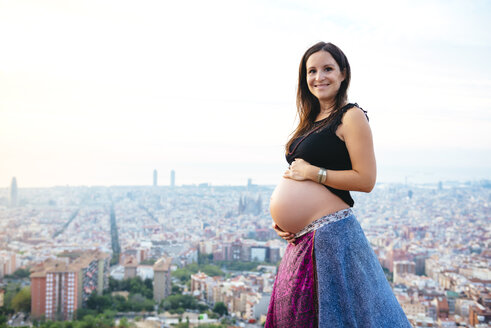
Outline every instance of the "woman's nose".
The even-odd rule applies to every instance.
[[[316,79],[320,81],[320,80],[324,79],[325,75],[325,73],[321,70],[317,72],[317,74]]]

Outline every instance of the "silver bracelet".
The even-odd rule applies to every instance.
[[[317,182],[322,184],[326,181],[327,175],[327,170],[323,168],[320,168],[318,173]]]

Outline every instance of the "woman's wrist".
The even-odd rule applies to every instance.
[[[318,174],[320,167],[315,166],[313,165],[309,165],[309,166],[306,173],[306,178],[315,182],[318,182]]]
[[[327,169],[321,168],[323,167],[318,167],[313,165],[309,165],[305,177],[308,179],[321,184],[325,184],[325,183],[327,179]]]

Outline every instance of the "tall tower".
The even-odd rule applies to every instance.
[[[157,186],[158,173],[156,169],[154,169],[153,174],[153,186]]]
[[[159,303],[165,298],[171,294],[171,279],[170,272],[171,274],[170,266],[173,258],[165,257],[160,259],[155,263],[153,267],[154,273],[154,280],[153,284],[154,290],[154,300]]]
[[[31,283],[31,315],[35,318],[39,318],[43,316],[49,320],[72,320],[74,312],[81,306],[78,303],[78,297],[79,283],[81,280],[78,275],[78,269],[60,261],[56,263],[49,263],[38,266],[34,272],[30,275]]]
[[[173,170],[171,170],[170,177],[170,185],[172,188],[175,187],[175,171]]]
[[[12,208],[13,207],[17,206],[18,202],[18,197],[17,182],[15,177],[13,177],[11,183],[9,194],[9,204]]]
[[[110,253],[103,253],[96,250],[80,253],[79,251],[69,252],[64,252],[57,260],[49,259],[33,267],[30,277],[31,281],[31,314],[33,318],[38,318],[43,317],[50,320],[72,320],[77,308],[84,307],[92,292],[96,292],[101,296],[104,289],[108,287],[109,265],[110,257]],[[73,259],[74,256],[78,256],[77,258]],[[69,261],[72,263],[65,263]]]

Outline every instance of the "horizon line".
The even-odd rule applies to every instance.
[[[195,187],[199,188],[216,187],[242,187],[246,188],[263,187],[275,187],[277,184],[260,184],[254,183],[250,185],[244,184],[214,184],[207,182],[194,184],[184,184],[172,186],[170,185],[157,185],[155,186],[150,184],[146,185],[123,185],[125,184],[117,185],[71,185],[69,184],[63,185],[21,187],[17,186],[17,190],[26,189],[38,189],[61,188],[71,187],[76,188],[80,188],[85,187],[89,188],[102,187],[108,188],[115,187],[119,187],[123,188],[127,187],[148,188],[184,188]],[[376,185],[390,184],[397,185],[435,185],[448,183],[455,184],[473,184],[487,182],[491,181],[489,178],[479,178],[481,179],[467,180],[442,180],[430,182],[404,182],[384,181],[376,182]],[[8,190],[12,187],[6,186],[8,187],[0,187],[0,191],[4,189]]]

